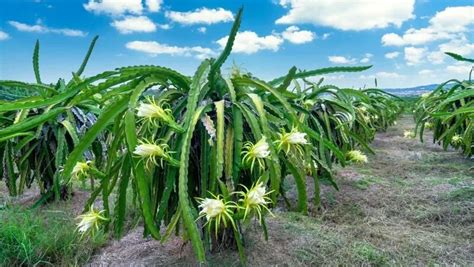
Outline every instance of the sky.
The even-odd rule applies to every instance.
[[[474,0],[262,0],[67,0],[0,0],[0,80],[18,80],[34,82],[34,75],[31,61],[35,40],[40,40],[40,68],[43,81],[55,82],[60,78],[70,78],[72,72],[77,70],[93,37],[100,36],[85,72],[86,76],[123,66],[136,65],[157,65],[169,67],[191,76],[199,64],[205,58],[217,56],[224,46],[234,18],[239,8],[244,7],[243,20],[231,55],[224,68],[224,74],[234,65],[262,79],[268,80],[285,74],[293,66],[306,70],[325,67],[374,65],[371,69],[360,73],[333,74],[326,76],[326,83],[355,88],[374,85],[374,78],[377,78],[379,86],[385,88],[408,87],[442,82],[451,78],[467,79],[472,65],[456,62],[443,54],[448,51],[457,53],[467,57],[474,57]]]

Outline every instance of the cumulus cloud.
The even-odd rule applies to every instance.
[[[313,41],[314,40],[316,36],[313,32],[305,30],[301,30],[296,26],[290,26],[283,32],[282,33],[282,37],[292,43],[297,44],[302,44]]]
[[[213,24],[224,22],[231,22],[234,18],[232,12],[221,8],[214,9],[210,9],[203,7],[193,11],[185,12],[169,11],[165,13],[165,16],[172,21],[178,23],[186,25],[199,24],[204,24],[208,25]]]
[[[373,56],[374,55],[370,53],[366,53],[362,59],[361,58],[360,63],[366,63],[370,62],[370,61]]]
[[[388,33],[382,36],[381,42],[385,46],[395,46],[418,45],[426,44],[434,41],[460,38],[458,36],[464,36],[464,33],[468,32],[471,25],[474,24],[474,6],[461,6],[457,7],[448,7],[442,11],[436,13],[429,21],[429,26],[424,28],[417,29],[413,28],[408,29],[402,36],[395,33]]]
[[[35,25],[31,25],[15,21],[9,21],[8,23],[15,28],[20,31],[25,32],[48,33],[62,34],[63,35],[73,37],[84,37],[88,34],[87,33],[80,30],[65,28],[51,28],[41,24],[40,21],[36,24]]]
[[[104,14],[117,16],[118,15],[122,15],[127,13],[136,14],[142,14],[143,10],[142,0],[118,0],[120,1],[114,0],[90,0],[85,4],[83,5],[86,10],[90,12],[93,12],[97,14]],[[146,1],[150,3],[155,9],[157,7],[153,5],[159,1],[155,1]]]
[[[198,30],[200,33],[206,33],[207,29],[206,27],[199,27]]]
[[[0,30],[0,41],[6,40],[10,38],[8,34],[5,32]]]
[[[239,32],[237,35],[234,43],[232,52],[237,53],[252,54],[262,50],[266,50],[277,51],[282,44],[283,43],[283,39],[277,35],[274,34],[265,36],[258,36],[255,32],[249,31],[245,31],[243,32]],[[228,37],[227,35],[216,42],[220,45],[221,49],[225,47]]]
[[[427,49],[425,48],[409,47],[405,47],[404,50],[404,56],[407,63],[407,65],[416,65],[422,62],[425,55],[426,55]]]
[[[385,58],[392,59],[397,58],[400,54],[399,52],[393,51],[395,52],[390,52],[385,54]]]
[[[156,12],[160,11],[162,3],[162,0],[146,0],[146,4],[150,12]]]
[[[277,24],[293,24],[310,23],[316,25],[321,25],[343,30],[365,30],[377,28],[384,28],[393,25],[399,27],[405,21],[414,17],[413,13],[415,0],[399,0],[395,1],[389,0],[361,0],[357,1],[349,0],[339,0],[335,2],[334,0],[280,0],[280,5],[289,9],[288,13],[276,21]]]
[[[438,50],[433,51],[429,53],[427,57],[430,62],[434,64],[442,64],[447,57],[444,52],[451,52],[466,56],[471,55],[474,51],[474,43],[470,43],[464,36],[464,38],[460,37],[462,38],[452,40],[448,42],[438,45]]]
[[[129,34],[135,32],[155,32],[157,28],[157,27],[154,22],[149,19],[148,17],[144,16],[128,16],[120,20],[114,20],[111,24],[113,27],[117,29],[120,33],[125,34]]]
[[[331,63],[342,64],[354,64],[356,61],[356,59],[351,58],[347,58],[343,56],[329,56],[328,59]]]
[[[186,46],[182,47],[163,44],[153,41],[134,41],[126,43],[126,48],[137,51],[146,53],[152,56],[156,56],[162,54],[176,56],[192,56],[201,59],[217,55],[212,49],[199,46],[195,46],[191,47]]]
[[[463,62],[456,62],[455,64],[447,66],[446,69],[447,72],[452,74],[465,75],[467,76],[471,70],[472,68],[472,64],[470,64]]]

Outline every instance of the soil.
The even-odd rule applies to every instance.
[[[250,224],[244,231],[248,264],[252,266],[360,265],[453,265],[474,266],[474,162],[463,157],[458,151],[442,149],[439,145],[431,143],[431,136],[429,132],[425,134],[423,143],[418,139],[403,138],[403,131],[415,127],[411,116],[403,116],[396,126],[390,127],[387,131],[377,134],[372,146],[376,154],[369,156],[369,164],[351,166],[336,169],[339,192],[329,186],[322,186],[322,207],[318,211],[311,205],[309,216],[301,215],[282,204],[274,210],[276,216],[268,218],[269,241],[265,241],[258,223]],[[93,259],[91,266],[176,266],[196,265],[191,246],[177,237],[172,237],[164,244],[152,239],[143,239],[143,227],[137,227],[120,240],[113,241],[101,250]],[[228,250],[208,256],[210,265],[225,266],[239,266],[238,253]],[[290,176],[286,181],[287,195],[291,203],[296,203],[296,188]],[[307,179],[308,197],[314,198],[312,179]]]

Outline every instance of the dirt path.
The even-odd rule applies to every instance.
[[[430,133],[426,133],[424,144],[418,140],[403,138],[403,131],[414,127],[411,117],[406,116],[399,121],[398,126],[392,127],[386,132],[378,134],[372,145],[377,155],[369,155],[369,164],[344,168],[337,171],[337,177],[341,190],[337,191],[323,185],[323,209],[316,214],[312,209],[312,216],[303,216],[284,207],[278,208],[275,212],[277,216],[269,219],[269,241],[265,242],[256,225],[249,226],[245,231],[248,259],[251,266],[340,265],[418,265],[447,264],[474,265],[474,162],[465,159],[456,151],[444,151],[438,146],[431,143]],[[91,265],[135,266],[150,265],[194,265],[192,250],[177,237],[163,245],[155,240],[142,240],[142,229],[138,228],[126,235],[122,240],[113,242],[96,256]],[[226,251],[210,257],[212,265],[239,266],[238,257],[235,252]],[[291,179],[287,179],[288,194],[290,198],[296,194]],[[308,195],[313,197],[311,179],[308,179]]]

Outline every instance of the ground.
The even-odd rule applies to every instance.
[[[289,210],[286,206],[279,206],[274,212],[276,216],[268,219],[269,240],[265,242],[257,224],[249,226],[245,231],[246,252],[250,266],[343,265],[359,264],[368,265],[460,265],[465,266],[474,265],[474,163],[453,150],[446,151],[431,142],[430,132],[425,134],[425,144],[416,139],[405,139],[402,131],[415,127],[411,116],[403,116],[397,125],[389,128],[387,132],[379,133],[372,144],[376,154],[370,155],[368,164],[337,169],[337,176],[340,192],[328,187],[323,187],[322,209],[318,211],[312,209],[309,217]],[[114,241],[99,252],[90,265],[186,265],[194,263],[191,246],[177,238],[170,239],[168,243],[162,244],[158,241],[142,238],[142,227],[132,231],[119,241]],[[224,251],[209,257],[212,265],[239,266],[236,252]],[[287,183],[289,199],[295,203],[296,189],[289,177]],[[308,179],[308,195],[313,197],[311,179]]]
[[[274,211],[276,216],[268,218],[269,241],[265,241],[257,224],[249,225],[244,231],[249,266],[366,265],[449,265],[474,266],[474,162],[464,158],[459,152],[451,150],[445,151],[439,146],[431,143],[431,135],[427,131],[424,144],[417,139],[403,138],[403,131],[415,127],[411,116],[404,116],[398,121],[398,125],[389,128],[386,132],[378,133],[372,145],[377,154],[369,156],[369,164],[344,167],[336,170],[340,192],[328,186],[322,187],[322,207],[319,211],[310,205],[310,216],[305,216],[293,211],[282,203]],[[190,244],[172,236],[166,243],[142,238],[143,228],[138,225],[120,240],[113,240],[96,252],[89,262],[90,266],[105,265],[117,266],[168,265],[195,265],[194,257]],[[239,266],[238,253],[228,250],[212,255],[208,255],[211,265],[224,266]],[[78,191],[74,197],[74,201],[59,205],[55,204],[54,209],[73,209],[76,214],[80,212],[88,193]],[[285,181],[289,202],[296,203],[296,189],[292,180],[289,176]],[[307,180],[309,197],[313,199],[312,178]],[[32,203],[35,196],[30,194],[19,202]]]

